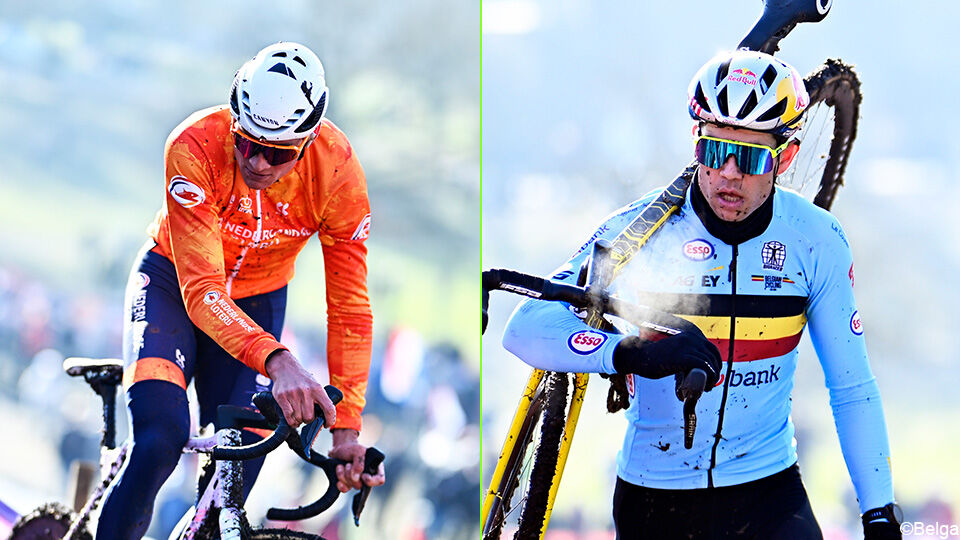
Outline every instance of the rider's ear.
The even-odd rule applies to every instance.
[[[778,172],[781,173],[787,171],[799,151],[800,145],[798,141],[793,141],[778,155],[779,163]]]

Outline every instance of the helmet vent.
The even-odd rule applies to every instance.
[[[787,104],[787,98],[783,98],[775,105],[769,109],[757,118],[757,121],[762,122],[776,119],[783,115],[786,110]]]
[[[269,69],[268,72],[274,72],[283,74],[288,76],[296,80],[296,78],[290,68],[283,63],[279,62]]]
[[[702,84],[698,83],[696,88],[694,97],[696,102],[704,111],[711,112],[711,110],[707,102],[702,88]]]
[[[727,103],[727,87],[725,86],[717,96],[718,102],[718,107],[722,116],[727,117],[729,116],[728,108]]]
[[[730,65],[732,59],[728,59],[718,66],[717,74],[715,84],[715,86],[719,86],[723,80],[727,77],[729,71]]]
[[[760,83],[761,92],[766,93],[771,86],[775,80],[777,76],[777,70],[772,65],[768,65],[761,78],[760,79]]]
[[[324,112],[326,104],[327,93],[325,91],[321,96],[313,110],[310,114],[298,128],[293,131],[296,133],[304,133],[314,128],[320,121]]]
[[[294,55],[293,60],[301,64],[302,66],[307,67],[307,65],[305,61],[299,56],[295,56]]]
[[[272,55],[271,57],[277,57],[286,58],[288,53],[280,51],[282,52],[277,52]]]
[[[756,96],[756,91],[750,93],[747,99],[744,103],[740,110],[737,114],[737,119],[743,120],[748,114],[754,110],[758,103],[758,100]]]

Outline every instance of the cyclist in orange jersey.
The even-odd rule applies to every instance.
[[[194,379],[199,402],[201,425],[213,421],[218,404],[250,405],[254,392],[270,388],[292,427],[313,420],[315,403],[320,406],[332,430],[333,444],[328,454],[352,462],[337,471],[340,491],[384,483],[383,467],[374,475],[362,474],[365,449],[358,441],[371,355],[372,315],[366,287],[366,241],[371,218],[364,173],[345,135],[324,116],[328,97],[323,67],[316,55],[303,45],[285,42],[266,47],[237,71],[230,93],[230,104],[196,111],[172,132],[165,146],[166,200],[149,230],[150,239],[135,263],[127,285],[124,355],[127,366],[124,381],[131,421],[132,448],[126,466],[110,488],[97,531],[97,539],[141,538],[148,528],[156,493],[175,467],[190,431],[186,385]],[[344,400],[335,408],[318,382],[279,340],[284,316],[287,283],[293,278],[295,257],[314,233],[319,236],[324,256],[328,331],[327,354],[331,383],[344,391]],[[244,463],[244,497],[249,492],[263,459]],[[257,436],[245,433],[245,445]]]

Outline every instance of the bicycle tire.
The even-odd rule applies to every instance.
[[[844,184],[844,175],[857,131],[860,105],[862,98],[860,81],[852,67],[837,59],[829,59],[816,70],[804,79],[810,101],[804,126],[797,135],[801,142],[801,149],[790,171],[784,172],[784,181],[778,181],[798,191],[822,208],[829,210],[833,204],[840,186]],[[822,122],[820,114],[825,111]]]
[[[513,495],[520,482],[527,450],[534,439],[535,430],[540,420],[543,411],[546,395],[546,377],[544,377],[538,386],[520,428],[518,436],[507,459],[505,471],[496,490],[497,496],[494,500],[488,513],[484,518],[482,536],[484,540],[495,540],[500,538],[505,519],[510,514]]]
[[[566,421],[569,389],[569,377],[567,373],[550,372],[546,379],[546,401],[544,409],[539,441],[536,446],[535,455],[522,510],[517,531],[513,540],[534,540],[540,538],[549,497],[549,493],[555,477],[560,445]]]
[[[41,505],[29,513],[18,518],[11,530],[8,540],[61,540],[68,530],[71,524],[76,518],[76,513],[62,504],[53,502]],[[86,530],[82,530],[76,540],[92,540],[92,535]]]

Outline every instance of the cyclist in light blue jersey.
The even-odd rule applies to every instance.
[[[547,370],[625,374],[629,396],[628,427],[619,455],[613,517],[619,538],[753,538],[806,539],[823,538],[799,475],[791,412],[791,396],[801,334],[807,326],[823,370],[841,448],[858,497],[866,539],[899,538],[899,509],[894,502],[887,434],[877,383],[870,369],[859,312],[854,299],[852,254],[844,231],[834,217],[797,194],[775,186],[776,175],[788,168],[800,145],[794,138],[810,99],[796,70],[768,54],[742,50],[720,54],[701,68],[689,86],[689,112],[697,123],[695,153],[699,165],[682,207],[664,223],[613,282],[609,292],[631,302],[653,306],[690,320],[703,332],[686,332],[656,341],[642,340],[632,328],[619,335],[591,328],[562,303],[527,300],[516,309],[505,331],[503,346],[531,365]],[[708,373],[708,389],[696,406],[701,430],[688,451],[682,443],[683,418],[671,373],[685,373],[697,366]],[[574,284],[595,240],[613,240],[656,196],[656,192],[614,213],[553,279]]]

